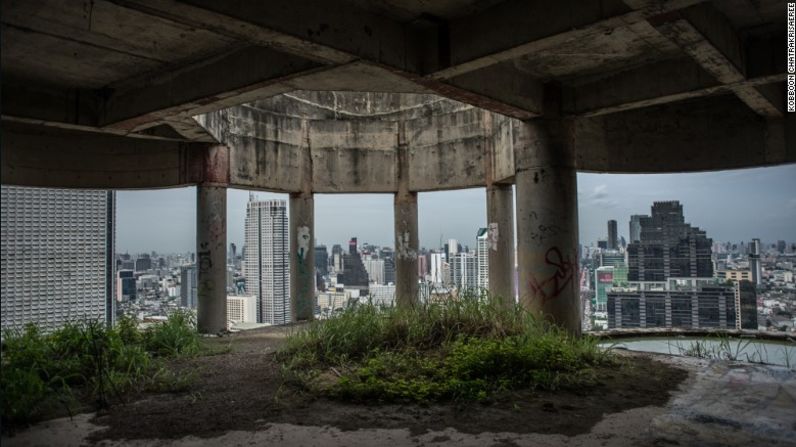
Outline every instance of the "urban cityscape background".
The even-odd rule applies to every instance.
[[[710,173],[655,175],[611,175],[579,174],[580,283],[584,330],[627,328],[736,328],[796,332],[796,284],[793,277],[796,248],[796,166]],[[2,325],[5,330],[34,322],[49,331],[72,319],[101,318],[110,321],[124,313],[145,321],[160,321],[176,308],[195,309],[197,286],[194,248],[195,192],[192,188],[138,192],[83,191],[2,186]],[[316,198],[316,317],[324,318],[359,301],[392,306],[395,292],[395,278],[391,199],[382,195],[327,195]],[[290,322],[288,207],[285,195],[230,190],[228,202],[227,307],[230,330]],[[480,292],[488,287],[488,237],[483,189],[420,194],[419,204],[421,245],[418,273],[422,300],[443,300]]]

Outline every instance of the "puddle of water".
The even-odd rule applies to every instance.
[[[690,355],[708,358],[719,358],[758,363],[762,363],[796,368],[796,345],[790,344],[735,338],[722,341],[713,339],[680,337],[675,338],[630,338],[601,343],[600,346],[621,348],[636,351],[677,355]]]

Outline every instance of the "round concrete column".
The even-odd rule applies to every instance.
[[[316,300],[315,291],[314,221],[314,199],[312,193],[291,193],[290,197],[289,210],[290,251],[291,255],[290,270],[291,313],[293,322],[313,319]]]
[[[511,306],[515,303],[514,282],[514,196],[511,184],[493,184],[486,187],[487,199],[488,240],[489,278],[489,291],[492,299],[505,306]]]
[[[226,208],[227,188],[222,186],[208,186],[198,185],[197,190],[197,245],[196,254],[197,276],[197,319],[198,329],[200,333],[214,334],[227,329],[226,276],[227,271],[226,260]]]
[[[577,335],[581,333],[578,263],[577,185],[572,148],[568,143],[569,123],[561,119],[539,120],[521,123],[514,136],[517,200],[517,252],[519,276],[519,301],[525,308]]]
[[[418,251],[419,247],[418,232],[417,192],[400,192],[395,194],[394,199],[395,239],[395,267],[396,289],[396,305],[404,307],[414,306],[418,299]]]

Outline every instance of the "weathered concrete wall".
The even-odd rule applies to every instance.
[[[472,108],[451,113],[406,122],[407,144],[410,150],[409,157],[409,189],[415,191],[427,191],[481,186],[485,185],[484,172],[485,137],[481,110]]]
[[[396,190],[396,170],[397,124],[379,121],[340,121],[324,120],[310,122],[309,143],[312,155],[312,189],[316,192],[392,192]]]
[[[485,138],[497,140],[500,145],[510,134],[507,118],[495,119],[499,124],[496,130],[487,132],[483,126],[482,111],[460,103],[425,94],[402,94],[322,92],[293,92],[293,93],[197,117],[198,121],[216,138],[230,147],[230,186],[288,192],[302,191],[299,174],[305,162],[299,155],[304,148],[310,148],[311,189],[317,193],[397,192],[396,175],[398,130],[401,122],[406,130],[409,189],[413,191],[467,188],[484,185]],[[507,178],[513,175],[513,154],[501,147],[499,177]]]

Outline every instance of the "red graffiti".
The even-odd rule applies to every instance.
[[[550,276],[541,282],[531,274],[529,285],[533,299],[539,298],[543,304],[552,299],[558,298],[565,289],[572,286],[574,277],[577,267],[570,256],[564,257],[558,247],[552,247],[545,253],[545,264],[556,267],[556,271]]]

